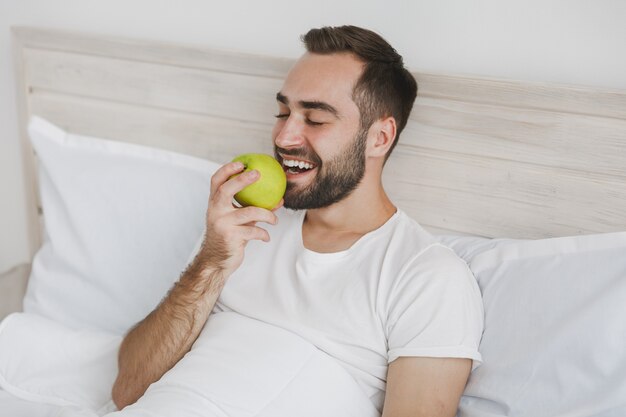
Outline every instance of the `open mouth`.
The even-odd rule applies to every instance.
[[[282,158],[282,164],[283,168],[287,174],[296,175],[304,173],[312,170],[316,168],[316,165],[311,162],[302,160],[287,158]]]

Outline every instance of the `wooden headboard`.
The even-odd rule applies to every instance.
[[[419,86],[418,97],[410,120],[385,168],[385,186],[395,203],[431,231],[491,237],[534,238],[626,230],[626,92],[421,73],[415,73]],[[13,27],[16,58],[21,131],[26,177],[32,254],[40,246],[40,207],[37,195],[36,162],[25,131],[29,116],[36,114],[72,132],[164,148],[222,162],[241,152],[272,152],[270,133],[275,109],[275,95],[294,60],[241,54],[197,47],[140,40],[132,40],[35,28]]]

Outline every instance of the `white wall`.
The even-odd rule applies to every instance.
[[[291,57],[296,57],[302,52],[298,36],[312,26],[356,24],[376,30],[395,46],[411,69],[452,74],[468,74],[533,81],[566,83],[626,89],[626,1],[620,0],[437,0],[379,0],[279,0],[273,1],[151,0],[0,0],[0,272],[28,259],[24,233],[25,225],[21,159],[17,134],[13,68],[9,27],[13,25],[41,26],[203,45],[227,49]]]

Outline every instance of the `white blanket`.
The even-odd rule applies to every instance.
[[[117,372],[117,353],[121,340],[121,336],[97,331],[76,331],[50,320],[34,314],[22,313],[14,313],[4,319],[0,325],[0,387],[18,398],[34,402],[65,407],[69,410],[86,409],[101,415],[115,409],[111,399],[111,388]]]
[[[265,417],[320,416],[380,416],[378,412],[355,380],[335,360],[300,337],[283,329],[233,313],[220,313],[211,317],[192,349],[176,366],[150,387],[139,401],[121,411],[107,413],[114,409],[109,395],[116,372],[116,353],[121,340],[119,336],[96,332],[78,332],[33,314],[17,313],[7,318],[0,326],[0,386],[18,397],[34,401],[65,406],[62,416],[86,416],[105,415],[113,417],[166,416],[184,417],[191,416]]]

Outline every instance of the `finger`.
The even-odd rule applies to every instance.
[[[277,206],[272,209],[272,212],[274,212],[283,207],[284,203],[284,199],[281,199],[279,203],[278,202]]]
[[[268,232],[264,229],[260,227],[256,226],[243,226],[242,232],[243,234],[243,238],[246,242],[252,240],[260,240],[266,242],[270,242],[270,237]]]
[[[231,205],[234,195],[256,181],[260,178],[260,173],[256,170],[250,170],[252,171],[247,171],[228,180],[220,185],[215,194],[215,197],[223,203]]]
[[[213,175],[211,179],[211,195],[215,194],[220,186],[224,183],[233,175],[239,173],[244,170],[244,165],[240,162],[231,162],[224,165],[217,170]]]
[[[227,216],[232,216],[232,221],[237,225],[241,225],[252,224],[258,222],[263,222],[275,225],[278,220],[276,214],[269,210],[252,206],[246,207],[235,210]]]

